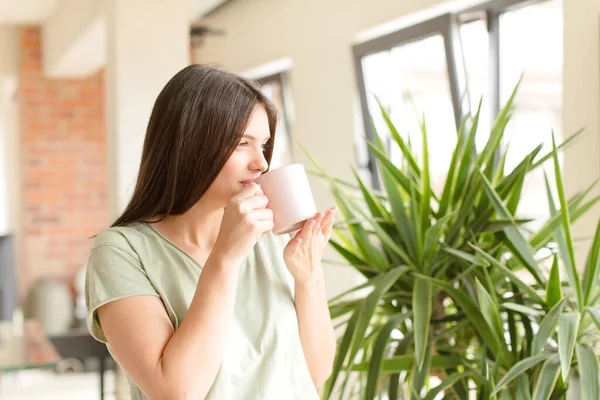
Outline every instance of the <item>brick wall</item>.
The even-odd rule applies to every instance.
[[[108,225],[107,182],[102,71],[86,79],[68,80],[49,79],[43,76],[41,63],[40,30],[36,28],[23,28],[20,33],[20,54],[19,87],[21,164],[22,176],[22,217],[21,264],[17,270],[22,294],[37,278],[49,275],[63,279],[71,284],[74,273],[85,263],[92,235]]]

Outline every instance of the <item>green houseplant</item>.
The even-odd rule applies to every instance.
[[[313,173],[328,181],[344,220],[336,228],[331,244],[344,259],[365,278],[365,282],[329,301],[331,316],[342,331],[333,373],[323,390],[322,398],[366,398],[407,399],[530,398],[541,399],[558,398],[575,385],[568,380],[569,370],[575,368],[588,395],[598,394],[597,359],[592,349],[597,332],[591,330],[590,321],[600,322],[600,311],[595,310],[600,239],[597,233],[582,282],[578,280],[569,225],[598,202],[600,197],[590,195],[594,185],[566,200],[558,169],[557,150],[574,140],[578,132],[548,154],[540,155],[542,144],[533,150],[511,171],[505,171],[506,150],[500,150],[504,130],[512,114],[518,85],[492,127],[487,143],[480,153],[474,148],[480,111],[461,125],[443,191],[437,195],[431,188],[425,121],[420,122],[423,150],[420,164],[380,104],[381,113],[405,161],[400,166],[392,164],[377,131],[368,145],[377,159],[384,188],[381,192],[370,190],[355,171],[356,185],[332,177],[313,159],[316,169]],[[560,206],[558,211],[549,195],[552,216],[540,229],[526,237],[521,226],[528,221],[515,218],[525,176],[552,157],[555,165]],[[562,283],[559,277],[559,258],[564,263],[569,279]],[[542,254],[558,242],[558,257]],[[551,261],[552,268],[545,268],[546,261]]]

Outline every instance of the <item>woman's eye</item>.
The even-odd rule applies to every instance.
[[[271,143],[269,142],[264,144],[263,145],[262,143],[261,148],[263,151],[268,149],[271,147]],[[241,142],[238,144],[238,148],[248,147],[250,145],[249,142]]]

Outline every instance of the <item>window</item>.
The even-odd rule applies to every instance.
[[[559,143],[565,136],[562,131],[562,94],[563,29],[562,6],[560,1],[547,1],[530,6],[500,14],[500,103],[504,103],[510,95],[513,86],[523,70],[524,76],[519,91],[518,103],[512,119],[506,129],[507,138],[510,144],[506,168],[514,168],[517,162],[541,143],[545,143],[541,153],[546,153],[552,150],[552,142],[551,135],[553,130]],[[537,220],[530,224],[538,228],[549,215],[544,174],[545,170],[551,183],[555,179],[552,161],[548,161],[544,169],[539,168],[531,172],[526,180],[518,213]],[[531,21],[535,21],[536,28],[531,30]]]
[[[454,122],[448,77],[444,55],[444,42],[442,36],[437,35],[368,56],[363,59],[363,68],[365,72],[365,86],[371,90],[368,95],[369,109],[376,110],[378,106],[375,99],[375,93],[397,128],[409,139],[413,149],[418,154],[422,152],[420,130],[412,103],[420,105],[425,115],[435,115],[435,118],[426,119],[430,142],[431,178],[433,187],[441,190],[444,184],[446,167],[450,161],[452,153],[447,149],[452,149],[457,143],[456,135],[448,131],[448,127],[452,127]],[[374,122],[377,130],[386,144],[393,162],[398,163],[402,160],[398,147],[390,145],[392,140],[385,122],[379,113],[374,113]]]
[[[256,80],[261,87],[261,91],[275,104],[279,113],[277,132],[271,165],[271,170],[280,166],[288,164],[292,162],[292,151],[289,124],[290,114],[288,97],[285,90],[286,73],[282,72]]]
[[[367,138],[372,139],[369,114],[373,114],[375,127],[386,143],[391,143],[389,133],[377,107],[374,97],[378,98],[405,139],[409,139],[416,154],[420,153],[421,141],[411,95],[419,115],[424,114],[427,125],[433,190],[441,191],[452,152],[456,143],[456,127],[462,118],[475,109],[483,95],[483,101],[476,148],[482,149],[496,114],[508,99],[522,72],[524,76],[518,93],[515,112],[505,134],[509,148],[506,168],[514,168],[517,161],[539,144],[544,143],[543,153],[551,150],[551,131],[555,132],[558,141],[562,140],[562,0],[527,1],[519,0],[492,0],[477,6],[438,17],[355,46],[353,50],[360,94],[364,127]],[[532,226],[543,223],[548,216],[547,200],[542,168],[530,173],[525,185],[518,214],[523,217],[536,219]],[[373,185],[379,188],[379,183],[373,155],[369,155],[359,167],[369,172]],[[401,162],[401,154],[393,153],[393,146],[387,150],[395,163]],[[553,168],[545,168],[549,178],[553,180]]]
[[[369,113],[373,116],[375,128],[388,147],[388,152],[393,150],[388,129],[380,115],[375,97],[377,97],[402,135],[409,140],[415,152],[419,154],[421,143],[417,115],[425,115],[428,133],[431,169],[431,178],[433,187],[441,190],[445,179],[445,172],[457,140],[455,128],[464,114],[469,112],[469,107],[460,94],[465,92],[466,81],[459,65],[460,43],[453,28],[454,15],[447,14],[356,46],[354,52],[361,93],[362,112],[367,139],[372,137]],[[369,155],[367,162],[358,166],[370,170],[371,182],[377,188],[379,184],[373,155]],[[393,161],[400,162],[401,154],[390,154]]]

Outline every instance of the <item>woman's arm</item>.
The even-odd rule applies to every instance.
[[[273,229],[272,211],[265,209],[268,200],[257,184],[247,186],[231,199],[224,213],[218,237],[200,275],[195,293],[185,317],[175,333],[159,298],[144,296],[138,296],[114,301],[99,308],[98,314],[104,333],[118,360],[138,387],[151,399],[203,399],[211,388],[221,364],[229,334],[234,306],[239,266],[255,244],[259,235]]]
[[[314,384],[318,388],[327,380],[331,373],[336,351],[336,343],[335,334],[328,307],[321,261],[324,250],[330,237],[336,208],[332,207],[325,214],[318,213],[306,222],[304,226],[287,245],[284,251],[284,260],[295,281],[295,296],[294,301],[298,319],[300,337],[304,353]]]
[[[213,383],[221,363],[231,324],[238,270],[225,260],[209,257],[200,276],[196,291],[187,314],[178,329],[174,331],[160,299],[153,296],[138,296],[126,298],[109,303],[98,309],[98,314],[104,333],[118,361],[138,387],[151,399],[200,399],[205,397]]]
[[[326,297],[324,280],[322,275],[312,281],[303,283],[295,282],[295,305],[297,313],[300,337],[305,357],[313,382],[317,388],[321,387],[331,374],[336,350],[336,340],[333,325],[331,320]]]

